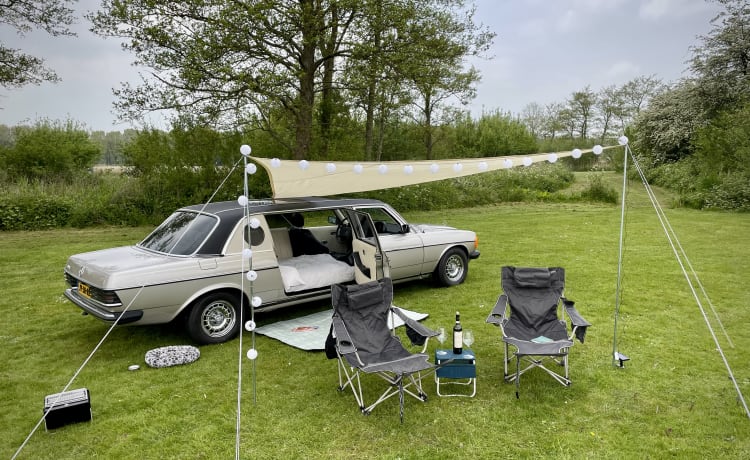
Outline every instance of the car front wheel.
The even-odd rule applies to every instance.
[[[240,328],[239,309],[240,302],[237,296],[227,293],[215,293],[202,298],[193,306],[187,319],[187,326],[188,332],[192,339],[201,344],[221,343],[230,340],[236,336]]]
[[[466,254],[461,250],[457,248],[451,248],[443,255],[439,262],[435,273],[438,283],[444,286],[452,286],[460,284],[465,280],[468,270],[468,262]]]

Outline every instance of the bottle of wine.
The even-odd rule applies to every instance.
[[[453,328],[453,354],[462,354],[463,334],[462,327],[460,321],[460,316],[459,312],[456,312],[456,320],[455,324]]]

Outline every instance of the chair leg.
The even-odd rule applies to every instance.
[[[404,412],[404,392],[403,381],[403,377],[402,375],[399,379],[398,383],[399,393],[400,415],[400,423],[403,424]]]
[[[509,358],[509,347],[508,343],[504,343],[504,358],[503,356],[504,362],[504,379],[507,383],[508,379],[508,364],[511,358]]]

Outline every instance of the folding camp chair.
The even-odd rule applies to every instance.
[[[395,395],[399,396],[400,416],[403,424],[404,395],[408,394],[423,402],[428,399],[421,386],[421,372],[435,368],[425,353],[428,338],[439,334],[412,319],[392,304],[393,295],[391,278],[358,285],[345,285],[337,284],[332,286],[332,299],[333,307],[332,330],[338,362],[339,390],[350,387],[362,413],[367,415],[380,403]],[[374,403],[366,405],[364,401],[360,373],[374,374],[384,379],[390,385]],[[423,346],[421,353],[410,353],[388,325],[388,317],[396,314],[406,323],[408,335],[412,342]]]
[[[504,377],[506,382],[515,381],[517,399],[519,396],[520,376],[527,371],[536,367],[543,369],[560,383],[566,386],[570,385],[568,358],[570,348],[573,344],[574,336],[583,344],[587,327],[591,325],[577,312],[573,302],[563,297],[565,278],[564,269],[559,267],[543,268],[528,268],[505,266],[502,270],[502,287],[504,292],[499,299],[485,322],[500,326],[504,348]],[[563,366],[565,373],[561,374],[544,365],[548,363],[555,363]],[[509,374],[508,365],[515,359],[516,371]],[[568,336],[566,317],[570,320],[571,331]],[[510,346],[514,347],[514,353],[510,353]],[[558,316],[558,309],[562,309],[562,314]],[[520,367],[523,360],[525,367]]]

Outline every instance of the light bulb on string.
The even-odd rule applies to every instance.
[[[433,162],[430,166],[430,169],[431,173],[436,174],[439,170],[440,169],[438,164],[434,163]]]
[[[256,328],[256,323],[252,320],[248,320],[245,324],[245,329],[249,332],[251,332],[255,330]]]
[[[242,252],[244,258],[247,259],[251,259],[253,255],[253,251],[249,248],[245,248]]]
[[[362,173],[364,168],[363,167],[361,164],[356,164],[353,166],[353,170],[355,174],[360,174]]]
[[[252,348],[247,351],[247,358],[250,360],[255,360],[258,356],[258,352],[256,349]]]
[[[253,296],[251,300],[251,305],[256,308],[261,306],[262,302],[262,301],[261,297],[257,296]]]
[[[378,169],[379,173],[384,175],[385,174],[388,172],[388,168],[386,165],[382,164],[378,166]]]
[[[603,151],[603,149],[601,145],[595,145],[592,150],[595,155],[600,155]]]
[[[628,144],[629,142],[629,141],[628,137],[623,135],[618,138],[618,143],[623,146]]]
[[[251,218],[249,222],[249,226],[253,229],[255,229],[259,228],[260,224],[260,222],[258,218],[254,217],[252,218]]]
[[[326,167],[326,172],[330,174],[335,172],[336,170],[336,165],[333,163],[327,163],[325,169]]]
[[[577,159],[581,157],[582,155],[582,151],[579,149],[577,148],[573,150],[571,156],[575,159]]]
[[[463,167],[464,166],[460,163],[458,162],[453,165],[453,170],[455,173],[459,173],[462,171]]]
[[[414,170],[412,165],[406,165],[404,168],[404,172],[406,175],[410,175],[413,173],[413,169]]]
[[[247,280],[253,282],[257,280],[258,276],[257,272],[254,270],[249,270],[246,274],[246,276]]]
[[[243,207],[248,205],[248,198],[244,195],[240,195],[237,200],[238,204]]]
[[[307,170],[309,166],[309,162],[306,160],[300,160],[298,164],[301,170]]]
[[[278,158],[272,158],[271,161],[271,165],[273,168],[277,168],[281,166],[281,160]]]
[[[242,155],[246,157],[250,155],[252,150],[250,146],[246,144],[244,144],[240,147],[240,151]]]
[[[557,161],[558,157],[556,153],[550,153],[547,158],[548,162],[553,163],[554,163]]]
[[[488,168],[488,166],[487,162],[484,161],[480,161],[482,162],[478,163],[478,167],[479,171],[486,171]]]
[[[532,159],[529,157],[524,157],[522,161],[523,166],[528,167],[533,163]]]
[[[246,166],[245,170],[247,174],[252,175],[256,173],[257,171],[257,166],[253,163],[248,163]]]
[[[504,168],[508,169],[513,167],[513,162],[511,159],[507,159],[507,158],[503,160],[503,164]]]

